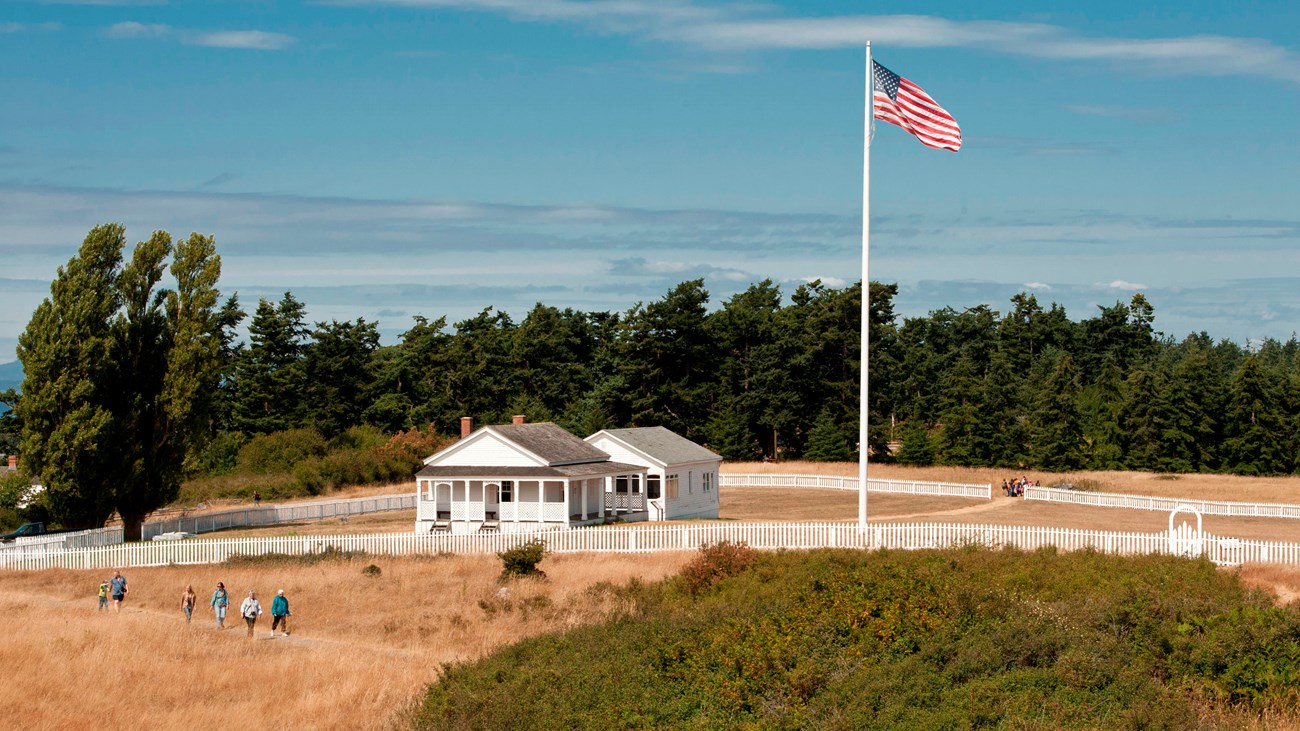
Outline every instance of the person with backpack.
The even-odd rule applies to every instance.
[[[109,587],[114,606],[116,612],[120,613],[121,605],[127,593],[127,580],[121,575],[120,570],[114,572],[114,576],[109,582]]]
[[[255,591],[250,590],[247,597],[242,602],[240,608],[241,616],[245,619],[247,626],[247,636],[251,639],[254,635],[254,628],[257,618],[261,616],[262,610],[260,603],[257,599]]]
[[[218,582],[210,604],[214,612],[216,621],[216,629],[220,630],[224,628],[224,623],[229,603],[229,596],[227,591],[222,582]]]
[[[279,589],[273,602],[271,610],[273,619],[271,637],[275,638],[276,630],[282,626],[283,632],[285,637],[289,637],[289,632],[287,619],[291,614],[287,599],[284,595],[284,589]]]

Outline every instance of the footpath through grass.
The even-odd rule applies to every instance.
[[[751,555],[726,546],[704,551],[680,576],[657,584],[597,585],[591,595],[626,609],[607,622],[524,641],[479,662],[446,666],[441,682],[431,687],[414,723],[417,728],[642,729],[928,729],[948,728],[1087,729],[1292,728],[1300,725],[1300,607],[1276,608],[1268,595],[1243,588],[1236,577],[1205,562],[1159,557],[1124,558],[1088,553],[958,550],[911,552],[824,551]]]

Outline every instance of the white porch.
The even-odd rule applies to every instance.
[[[459,477],[419,477],[416,526],[418,532],[441,531],[464,533],[491,530],[513,533],[602,524],[616,517],[629,521],[646,520],[648,515],[644,492],[630,490],[632,482],[641,483],[641,474],[566,479],[519,479]]]

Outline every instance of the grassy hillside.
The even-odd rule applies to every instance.
[[[644,729],[1071,728],[1295,728],[1300,723],[1300,608],[1274,608],[1267,596],[1243,588],[1235,576],[1203,563],[1160,557],[1125,558],[1083,553],[958,550],[872,553],[836,551],[755,555],[753,566],[721,579],[743,560],[703,552],[681,576],[657,584],[599,585],[589,593],[623,609],[612,620],[522,642],[479,662],[447,666],[441,681],[429,689],[416,728]]]

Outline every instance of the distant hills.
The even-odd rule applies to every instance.
[[[15,361],[0,364],[0,392],[11,388],[20,388],[24,375],[21,362]]]

